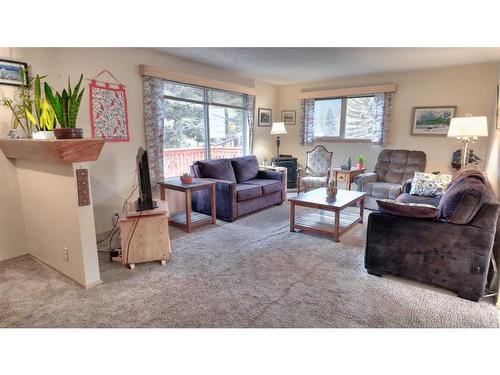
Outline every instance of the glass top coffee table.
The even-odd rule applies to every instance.
[[[327,197],[326,188],[318,188],[291,198],[289,198],[290,208],[290,231],[294,233],[296,229],[307,232],[330,235],[335,242],[339,242],[339,237],[357,223],[363,223],[364,201],[365,193],[339,189],[335,200],[331,200]],[[316,209],[316,210],[295,217],[295,206],[299,206]]]

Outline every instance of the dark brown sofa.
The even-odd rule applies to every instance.
[[[226,221],[232,221],[241,216],[275,205],[281,205],[285,198],[285,173],[270,171],[260,171],[257,158],[253,155],[228,159],[204,160],[195,162],[191,168],[191,172],[194,177],[211,178],[217,180],[216,191],[217,218]],[[208,191],[192,192],[192,209],[198,213],[210,214],[210,195]]]
[[[369,215],[365,256],[365,267],[370,274],[380,276],[384,273],[390,273],[446,288],[455,292],[461,297],[477,302],[484,292],[496,231],[500,205],[484,174],[473,167],[466,167],[455,176],[441,199],[429,198],[417,197],[402,193],[397,201],[425,203],[437,205],[439,212],[438,219],[432,220],[395,216],[377,211],[373,212]]]
[[[415,171],[425,172],[426,164],[426,155],[423,151],[395,150],[384,149],[380,153],[378,157],[374,172],[361,174],[354,179],[359,191],[366,192],[365,203],[365,207],[372,210],[377,210],[376,199],[395,199],[401,194],[403,184],[414,176]]]

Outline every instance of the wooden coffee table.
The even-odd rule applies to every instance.
[[[327,197],[326,188],[319,188],[308,192],[289,198],[290,208],[290,231],[293,232],[297,229],[307,232],[322,234],[326,234],[332,237],[335,242],[338,242],[340,236],[357,223],[363,223],[364,201],[364,197],[366,193],[339,189],[335,200],[330,201]],[[299,206],[317,209],[316,211],[303,214],[295,218],[295,206]],[[360,207],[355,207],[358,202]]]
[[[193,228],[209,223],[216,224],[216,181],[211,179],[199,178],[195,178],[191,184],[181,184],[180,177],[170,178],[158,183],[160,186],[160,199],[165,201],[165,190],[167,189],[182,192],[185,194],[185,211],[171,214],[169,220],[170,225],[178,227],[189,233],[191,232]],[[191,206],[191,193],[204,189],[209,189],[211,194],[211,216],[192,211]]]

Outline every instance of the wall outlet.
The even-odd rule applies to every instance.
[[[63,256],[65,261],[68,262],[69,262],[69,251],[67,247],[63,247]]]

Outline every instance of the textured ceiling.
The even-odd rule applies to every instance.
[[[278,48],[210,48],[206,47],[198,48],[185,48],[163,47],[155,50],[219,68],[228,70],[252,78],[280,85],[365,74],[389,72],[398,72],[486,62],[500,61],[500,48]]]

